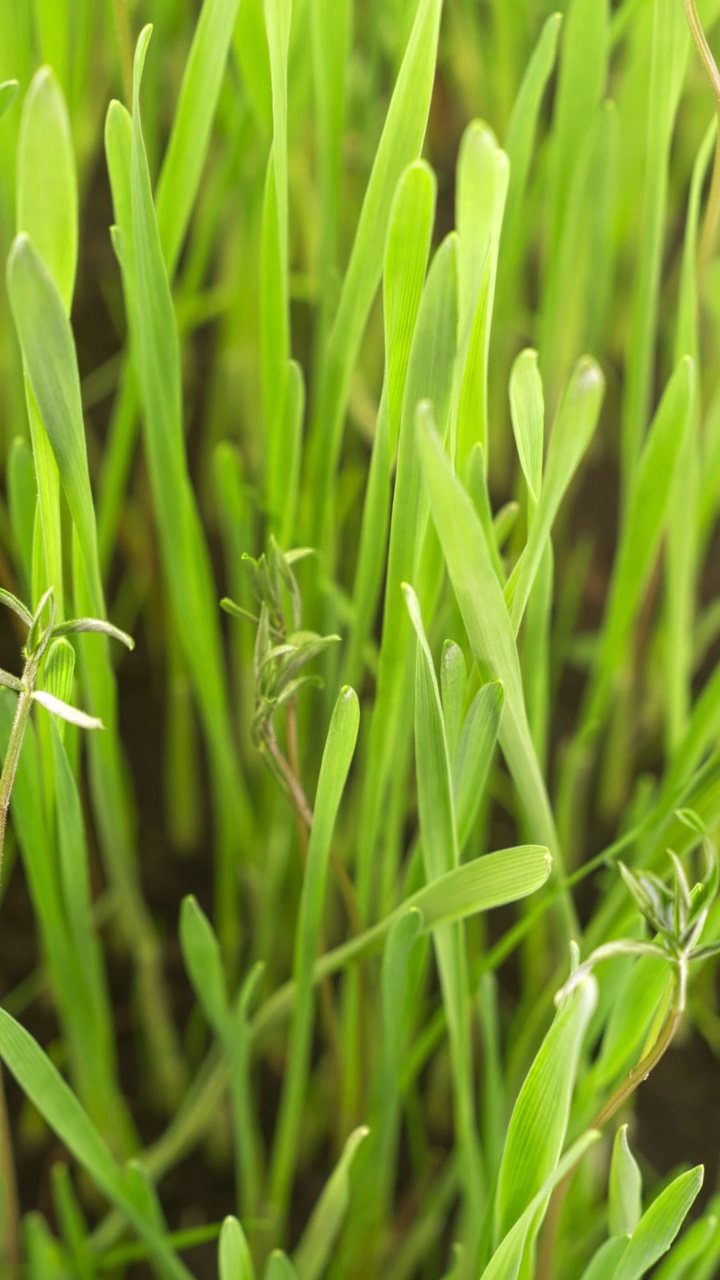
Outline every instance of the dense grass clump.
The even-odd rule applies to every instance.
[[[570,0],[368,0],[2,0],[0,4],[0,232],[8,282],[0,300],[0,592],[3,656],[0,674],[0,1279],[439,1280],[710,1280],[720,1272],[717,1131],[720,775],[719,366],[720,78],[713,59],[719,0]],[[671,1141],[708,1071],[714,1108],[700,1109],[701,1140]],[[670,1102],[651,1104],[657,1080],[669,1080]]]

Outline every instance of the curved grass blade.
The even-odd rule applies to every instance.
[[[578,1162],[589,1148],[599,1140],[600,1133],[590,1130],[574,1143],[557,1163],[520,1217],[502,1241],[481,1276],[481,1280],[517,1280],[531,1231],[538,1229],[549,1197],[555,1187]]]
[[[703,1166],[698,1166],[679,1176],[654,1201],[638,1223],[611,1280],[640,1280],[670,1247],[681,1227],[702,1186],[704,1173]]]
[[[501,1240],[522,1216],[558,1163],[566,1132],[573,1089],[583,1038],[596,1003],[597,987],[593,978],[582,982],[557,1015],[526,1077],[512,1113],[499,1173],[495,1206],[496,1235]]]
[[[334,1246],[347,1212],[350,1196],[350,1173],[357,1150],[370,1131],[364,1126],[353,1131],[347,1139],[340,1159],[325,1187],[293,1256],[293,1263],[299,1280],[321,1280],[327,1266],[333,1255]]]
[[[148,1246],[161,1274],[171,1280],[191,1280],[191,1274],[162,1239],[153,1223],[140,1211],[123,1174],[82,1106],[35,1040],[4,1010],[0,1009],[0,1056],[23,1090],[53,1130],[88,1172],[98,1187],[125,1216]]]

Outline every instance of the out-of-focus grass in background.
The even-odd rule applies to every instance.
[[[681,1029],[720,1055],[714,949],[720,930],[712,836],[720,820],[720,625],[717,528],[720,509],[719,280],[712,211],[716,104],[678,0],[454,0],[0,0],[0,238],[8,283],[0,298],[0,586],[26,603],[4,619],[1,800],[13,785],[0,900],[0,1050],[13,1117],[0,1107],[1,1274],[44,1280],[145,1275],[279,1280],[353,1277],[634,1280],[667,1254],[656,1275],[711,1280],[720,1263],[716,1197],[673,1244],[703,1181],[700,1167],[669,1177],[614,1118]],[[110,620],[138,641],[133,655],[110,648],[110,636],[62,626],[71,618]],[[50,586],[57,627],[35,669],[30,661],[47,615],[26,629]],[[41,705],[17,728],[23,643]],[[48,693],[103,721],[104,729],[80,733],[90,722],[47,701]],[[699,18],[712,46],[720,2],[704,0]],[[706,1189],[717,1190],[717,1154],[707,1146]],[[666,846],[683,860],[668,888]]]

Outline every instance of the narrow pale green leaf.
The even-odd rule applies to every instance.
[[[462,139],[457,169],[458,293],[459,314],[458,351],[459,400],[457,426],[456,457],[458,470],[464,474],[465,463],[474,445],[478,442],[488,456],[488,358],[500,236],[509,174],[508,158],[498,146],[494,134],[487,126],[475,121],[469,126]]]
[[[297,1272],[287,1256],[279,1250],[275,1250],[268,1261],[264,1276],[264,1280],[298,1280]]]
[[[424,867],[427,881],[431,883],[457,866],[459,861],[450,758],[445,731],[439,687],[417,597],[410,586],[403,584],[405,600],[417,640],[415,695],[415,744],[419,818]],[[482,1177],[466,1012],[469,1001],[467,964],[462,927],[438,928],[434,939],[449,1035],[451,1063],[454,1081],[454,1104],[462,1173],[468,1212],[479,1212],[482,1193]]]
[[[566,388],[551,435],[543,481],[536,512],[531,526],[527,545],[507,585],[505,594],[516,635],[519,629],[531,590],[548,544],[553,523],[561,502],[596,428],[604,390],[604,380],[598,365],[586,356],[577,365]]]
[[[33,620],[32,614],[22,602],[12,593],[4,589],[0,589],[0,603],[11,609],[29,628],[32,624]]]
[[[218,940],[210,923],[194,897],[186,897],[183,901],[180,920],[180,940],[185,964],[197,997],[211,1025],[219,1036],[227,1035],[229,1011],[226,983]]]
[[[103,729],[103,723],[98,717],[93,717],[74,707],[67,704],[47,691],[35,690],[32,695],[33,701],[37,702],[50,712],[71,724],[86,730],[92,730]]]
[[[672,1248],[655,1273],[655,1280],[710,1280],[710,1271],[705,1269],[704,1263],[712,1268],[713,1260],[708,1255],[718,1243],[718,1218],[714,1215],[708,1215],[693,1223],[683,1234],[679,1241]]]
[[[451,762],[455,761],[463,719],[463,713],[467,683],[467,665],[461,648],[453,641],[447,639],[443,647],[440,668],[440,682],[442,707],[446,738]]]
[[[324,361],[310,444],[312,508],[309,514],[310,543],[324,547],[329,521],[329,503],[342,441],[343,420],[350,380],[367,317],[380,279],[386,232],[397,183],[406,166],[419,157],[425,133],[434,78],[442,0],[420,0],[375,157]]]
[[[455,794],[455,808],[457,816],[457,844],[462,848],[470,835],[483,795],[497,742],[505,696],[500,681],[494,680],[479,689],[470,705],[462,726],[452,774],[452,784]]]
[[[602,1244],[583,1273],[581,1280],[612,1280],[619,1260],[627,1247],[627,1239],[623,1237],[613,1237]]]
[[[130,650],[134,650],[134,640],[125,632],[108,622],[101,619],[87,618],[75,618],[63,623],[57,624],[53,629],[53,636],[57,637],[87,633],[103,634],[118,641]]]
[[[37,502],[37,485],[31,449],[24,437],[16,436],[10,446],[7,467],[8,506],[17,562],[21,569],[25,595],[30,599],[32,594],[32,553],[35,517]]]
[[[421,911],[426,929],[432,929],[449,922],[528,896],[546,883],[552,866],[552,860],[548,848],[536,845],[525,845],[488,854],[464,864],[429,884],[405,901],[404,910],[413,907]]]
[[[383,289],[386,369],[370,465],[353,594],[354,621],[346,667],[346,678],[351,685],[359,680],[361,657],[373,624],[380,596],[390,514],[390,476],[400,427],[409,360],[422,294],[430,247],[435,208],[436,184],[433,173],[423,161],[410,164],[400,178],[391,210],[384,264]]]
[[[414,423],[417,404],[426,396],[432,400],[440,429],[444,437],[449,427],[456,345],[457,314],[456,287],[456,238],[450,235],[440,246],[430,267],[415,328],[404,395],[386,577],[382,635],[377,677],[377,695],[371,727],[371,746],[365,793],[374,800],[362,808],[358,860],[358,892],[362,912],[369,911],[373,865],[387,791],[392,785],[403,786],[403,779],[397,776],[397,760],[405,754],[412,733],[412,719],[405,714],[415,672],[410,658],[412,629],[402,596],[402,582],[415,582],[421,601],[428,590],[422,579],[423,558],[428,522]]]
[[[335,1242],[347,1213],[350,1197],[350,1173],[357,1150],[370,1131],[365,1127],[359,1127],[352,1132],[346,1141],[341,1157],[329,1179],[293,1256],[293,1262],[299,1280],[320,1280],[333,1255]]]
[[[544,445],[544,402],[542,381],[538,366],[537,353],[528,349],[516,358],[511,371],[510,390],[511,419],[522,470],[532,498],[537,504],[542,484]]]
[[[505,706],[500,727],[500,740],[532,831],[546,842],[554,856],[559,855],[553,819],[530,734],[524,700],[518,655],[512,627],[500,584],[493,569],[484,532],[466,493],[452,472],[434,427],[430,407],[425,405],[419,409],[417,417],[418,444],[425,486],[448,571],[478,667],[485,680],[501,680],[505,690]]]
[[[639,1167],[630,1149],[628,1141],[628,1125],[623,1125],[618,1129],[614,1140],[609,1183],[609,1231],[612,1236],[631,1236],[638,1224],[642,1213],[642,1180]]]
[[[15,99],[19,88],[19,84],[17,80],[7,80],[0,83],[0,118],[4,115]]]
[[[555,1165],[532,1200],[501,1242],[488,1265],[482,1273],[481,1280],[517,1280],[530,1231],[534,1227],[537,1231],[540,1216],[554,1188],[579,1161],[590,1147],[599,1140],[600,1133],[590,1130],[575,1142]]]
[[[27,233],[57,288],[65,313],[69,315],[74,287],[77,257],[78,225],[78,203],[74,156],[68,112],[60,86],[50,67],[42,67],[33,78],[24,101],[18,148],[17,231]]]
[[[669,163],[674,123],[683,82],[690,42],[685,15],[672,0],[658,0],[653,9],[653,18],[649,94],[643,106],[647,111],[647,125],[643,135],[643,162],[645,169],[642,191],[642,222],[638,241],[639,251],[631,313],[625,366],[627,374],[623,400],[622,440],[622,477],[626,497],[639,459],[651,405],[661,276],[664,245]]]
[[[597,988],[593,978],[583,980],[556,1016],[526,1077],[512,1113],[498,1179],[495,1213],[497,1237],[502,1239],[527,1209],[545,1181],[556,1167],[562,1150],[582,1042],[596,1002]]]
[[[63,702],[68,703],[72,696],[75,665],[75,652],[69,641],[61,638],[52,641],[48,648],[44,664],[44,683],[46,691]]]
[[[223,1224],[219,1244],[219,1280],[254,1280],[255,1274],[248,1245],[240,1223],[235,1217],[227,1217]]]
[[[100,1189],[127,1217],[150,1247],[162,1274],[177,1280],[190,1280],[191,1273],[175,1256],[157,1233],[153,1225],[140,1214],[123,1175],[85,1111],[58,1072],[33,1038],[4,1010],[0,1010],[0,1055],[8,1068],[40,1113],[66,1146],[87,1170]]]
[[[227,59],[240,0],[204,0],[185,68],[179,97],[172,118],[173,124],[157,188],[157,212],[159,232],[168,272],[172,279],[200,182]]]
[[[337,700],[324,749],[316,795],[313,820],[303,882],[295,944],[294,972],[296,995],[290,1037],[288,1068],[285,1078],[274,1146],[270,1181],[272,1202],[282,1210],[287,1204],[298,1154],[298,1140],[308,1076],[314,1006],[313,993],[313,971],[316,962],[326,891],[331,842],[339,807],[356,744],[359,725],[359,702],[353,690],[345,686]]]
[[[657,554],[666,518],[677,463],[689,425],[695,374],[692,362],[685,357],[681,362],[667,386],[634,474],[634,478],[627,500],[626,515],[614,567],[602,634],[601,645],[586,706],[584,721],[588,726],[601,715],[611,682],[624,661],[630,628],[640,606]]]
[[[519,255],[518,237],[522,220],[522,204],[525,193],[543,96],[554,67],[562,18],[561,13],[555,13],[546,19],[517,93],[508,127],[505,148],[510,164],[510,177],[508,189],[504,240],[515,263]],[[501,259],[501,272],[503,269],[503,255]]]
[[[57,288],[28,236],[22,234],[15,238],[8,262],[8,290],[30,386],[53,450],[80,542],[87,576],[99,609],[103,611],[93,503],[90,485],[75,344],[70,326]]]
[[[574,172],[591,120],[605,90],[609,49],[609,0],[571,0],[563,23],[557,87],[553,115],[553,131],[548,196],[550,254],[556,253],[563,230]]]
[[[613,1280],[639,1280],[669,1248],[679,1231],[702,1186],[704,1174],[703,1166],[698,1166],[677,1177],[656,1199],[642,1217],[631,1238],[613,1276]]]

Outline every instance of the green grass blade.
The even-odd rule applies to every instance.
[[[90,485],[75,347],[70,325],[57,287],[29,237],[24,233],[15,238],[8,263],[8,290],[22,349],[29,383],[56,459],[61,479],[81,545],[84,564],[94,597],[99,603],[102,599],[93,503]]]
[[[627,510],[614,568],[598,657],[583,719],[586,726],[597,720],[602,713],[611,684],[625,658],[630,628],[639,608],[657,553],[667,514],[676,467],[690,423],[695,369],[687,357],[679,365],[667,387],[645,444],[627,500]]]
[[[512,1114],[499,1174],[495,1209],[497,1238],[502,1239],[522,1216],[558,1163],[563,1145],[582,1042],[596,1002],[597,988],[593,978],[581,984],[557,1015],[525,1079]]]
[[[221,1037],[227,1033],[229,1012],[228,999],[219,943],[210,923],[193,897],[183,899],[180,921],[180,940],[186,967],[191,979],[195,993],[212,1027]]]
[[[77,261],[78,219],[77,185],[69,116],[58,81],[49,67],[43,67],[33,78],[24,102],[18,149],[17,230],[28,234],[57,287],[65,312],[69,314],[74,288]]]
[[[347,1212],[350,1196],[350,1173],[358,1148],[370,1131],[365,1127],[358,1127],[347,1139],[340,1159],[323,1191],[316,1207],[293,1256],[293,1262],[299,1280],[320,1280],[332,1256],[336,1240]]]
[[[484,532],[466,493],[452,472],[434,427],[430,408],[424,404],[417,414],[418,445],[427,495],[448,571],[478,667],[485,679],[499,679],[505,688],[505,707],[500,728],[500,741],[514,779],[530,830],[560,859],[553,819],[531,738],[524,701],[519,660],[511,623],[500,585],[493,569]]]
[[[386,371],[369,472],[353,594],[354,620],[346,662],[346,679],[351,685],[359,682],[362,656],[376,613],[381,587],[390,511],[390,475],[401,422],[403,400],[411,349],[427,265],[435,211],[436,185],[433,173],[423,161],[409,165],[400,179],[391,211],[384,265],[384,303]]]
[[[264,1275],[264,1280],[298,1280],[297,1272],[288,1258],[281,1250],[274,1251],[269,1260]]]
[[[454,641],[446,640],[443,646],[440,667],[440,680],[441,698],[444,726],[450,760],[455,765],[463,718],[468,677],[466,661],[461,648]]]
[[[248,1245],[240,1223],[236,1218],[228,1217],[223,1224],[219,1244],[219,1280],[255,1280],[255,1274]]]
[[[571,0],[564,18],[557,88],[553,114],[552,149],[549,178],[548,207],[549,262],[557,254],[566,218],[574,172],[593,117],[605,88],[609,47],[609,5],[606,0]]]
[[[371,746],[365,792],[374,802],[365,806],[360,827],[358,858],[358,893],[362,913],[368,914],[371,903],[371,872],[381,825],[382,804],[394,770],[396,785],[403,786],[403,779],[397,776],[397,761],[403,756],[402,743],[409,740],[411,728],[404,710],[411,696],[412,669],[408,662],[412,630],[402,597],[402,582],[419,582],[421,556],[428,522],[414,428],[415,406],[426,396],[432,401],[442,434],[447,433],[450,415],[457,320],[456,287],[456,240],[451,236],[438,250],[429,272],[415,330],[408,369],[399,442],[395,490],[393,501],[381,647],[377,680],[377,694],[371,728]]]
[[[679,1231],[702,1186],[704,1173],[703,1166],[698,1166],[680,1175],[660,1194],[645,1213],[638,1224],[614,1273],[613,1280],[639,1280],[669,1248]]]
[[[32,593],[32,552],[37,492],[37,486],[31,449],[24,437],[16,436],[11,443],[7,464],[7,482],[9,514],[13,537],[16,562],[21,568],[25,597],[29,599]]]
[[[523,1213],[499,1245],[488,1266],[482,1273],[481,1280],[517,1280],[531,1229],[539,1227],[539,1216],[553,1189],[577,1163],[585,1153],[601,1136],[592,1129],[578,1139],[557,1163]]]
[[[576,367],[567,386],[550,439],[547,461],[537,508],[530,529],[527,545],[507,585],[505,593],[514,629],[517,634],[532,588],[550,538],[551,529],[562,499],[589,444],[597,424],[604,390],[604,380],[598,365],[589,358],[583,358]]]
[[[686,1231],[655,1272],[655,1280],[700,1280],[701,1265],[705,1262],[713,1244],[717,1245],[718,1229],[717,1217],[708,1215],[693,1223]],[[708,1280],[709,1273],[702,1270],[703,1280]]]
[[[503,685],[497,681],[491,681],[480,689],[473,699],[463,723],[453,768],[453,784],[457,817],[458,840],[461,851],[469,837],[482,801],[499,733],[504,701]]]
[[[307,524],[310,543],[324,548],[330,520],[330,504],[342,439],[342,429],[350,378],[370,308],[380,279],[386,233],[398,180],[408,164],[419,157],[425,133],[434,76],[442,0],[421,0],[392,97],[367,188],[323,367],[311,434],[307,493],[312,501]]]
[[[121,228],[124,244],[132,243],[132,252],[125,258],[124,275],[134,268],[134,281],[129,291],[130,322],[135,327],[140,377],[145,409],[143,426],[165,572],[176,621],[193,681],[213,766],[214,802],[218,820],[220,848],[218,863],[218,929],[224,946],[236,945],[234,861],[241,829],[252,823],[249,804],[237,766],[230,725],[214,587],[208,553],[188,473],[182,422],[180,355],[176,320],[158,231],[140,119],[139,96],[144,59],[151,30],[144,29],[136,50],[130,187],[133,227]]]
[[[667,717],[666,740],[669,751],[676,747],[687,727],[692,699],[693,649],[696,584],[701,532],[698,520],[687,519],[688,510],[696,510],[700,501],[702,455],[699,427],[698,387],[694,391],[690,428],[680,457],[672,501],[667,538],[667,573],[665,606]],[[700,373],[698,323],[697,259],[698,228],[701,192],[714,147],[717,124],[716,120],[707,131],[693,168],[683,249],[678,320],[675,347],[676,363],[686,355],[690,357]]]
[[[403,585],[405,600],[417,640],[415,695],[415,741],[419,820],[426,880],[430,883],[458,866],[459,858],[450,759],[444,725],[439,687],[417,597],[411,587]],[[481,1218],[482,1170],[473,1087],[471,1054],[466,1012],[469,1001],[466,952],[462,928],[457,926],[436,929],[434,941],[449,1035],[454,1093],[454,1106],[467,1213],[477,1232]]]
[[[639,459],[650,410],[653,380],[655,335],[657,326],[667,200],[668,170],[673,128],[686,67],[689,39],[684,15],[672,0],[662,0],[654,6],[651,73],[647,111],[648,128],[645,147],[642,227],[639,242],[639,252],[626,359],[626,382],[623,405],[622,438],[622,481],[627,495]]]
[[[321,222],[318,240],[319,269],[321,284],[317,335],[315,341],[316,359],[322,359],[332,308],[335,298],[340,217],[340,204],[343,158],[343,139],[352,17],[351,0],[318,0],[310,7],[310,26],[317,140],[318,178],[321,213]]]
[[[7,80],[0,83],[0,119],[12,104],[16,97],[19,88],[19,84],[17,80]]]
[[[541,105],[547,85],[555,65],[562,15],[554,12],[545,22],[519,88],[508,125],[505,148],[510,164],[510,174],[503,234],[503,250],[500,260],[501,281],[511,278],[517,268],[522,250],[524,223],[522,204],[525,196]]]
[[[639,1223],[642,1212],[642,1178],[638,1164],[630,1149],[628,1141],[628,1125],[623,1125],[617,1131],[614,1140],[609,1182],[609,1201],[608,1222],[610,1234],[614,1236],[631,1236]]]
[[[458,364],[459,398],[456,457],[458,470],[463,473],[466,460],[473,445],[479,442],[487,458],[488,446],[488,358],[500,236],[509,175],[508,158],[498,146],[492,131],[483,124],[472,123],[462,138],[457,168],[456,220],[458,236],[458,301],[459,315]]]
[[[153,1225],[140,1214],[123,1175],[95,1127],[73,1093],[34,1039],[4,1011],[0,1009],[0,1056],[34,1105],[61,1140],[90,1174],[101,1191],[119,1208],[150,1247],[162,1275],[178,1280],[190,1280],[191,1274],[159,1237]]]
[[[297,926],[294,971],[297,992],[290,1035],[288,1069],[284,1084],[270,1176],[270,1197],[275,1208],[282,1213],[286,1205],[298,1156],[298,1140],[309,1067],[310,1040],[313,1016],[313,971],[316,961],[326,889],[331,841],[339,807],[355,747],[359,724],[359,704],[354,691],[345,687],[338,698],[325,745],[316,796],[314,818],[310,838]]]
[[[581,1280],[612,1280],[618,1262],[625,1250],[627,1243],[625,1238],[613,1237],[602,1244],[583,1273]]]
[[[173,276],[200,183],[227,58],[234,30],[240,0],[205,0],[201,8],[173,117],[173,125],[158,184],[156,200],[159,232],[169,276]]]
[[[512,367],[510,385],[511,420],[522,471],[531,496],[537,505],[543,478],[544,442],[544,402],[543,387],[538,365],[537,353],[528,348],[518,356]]]
[[[546,883],[551,870],[552,860],[546,846],[524,845],[482,856],[441,877],[420,890],[405,902],[404,909],[412,907],[421,911],[425,928],[432,929],[528,896]]]
[[[49,68],[43,68],[34,77],[25,99],[18,143],[17,204],[17,231],[29,234],[57,288],[66,316],[70,313],[76,272],[78,200],[74,157],[67,108],[58,82]],[[64,608],[60,487],[58,467],[31,385],[27,390],[28,413],[36,471],[44,558],[44,574],[38,561],[39,575],[32,584],[37,598],[51,583],[55,589],[56,603],[61,616]]]

